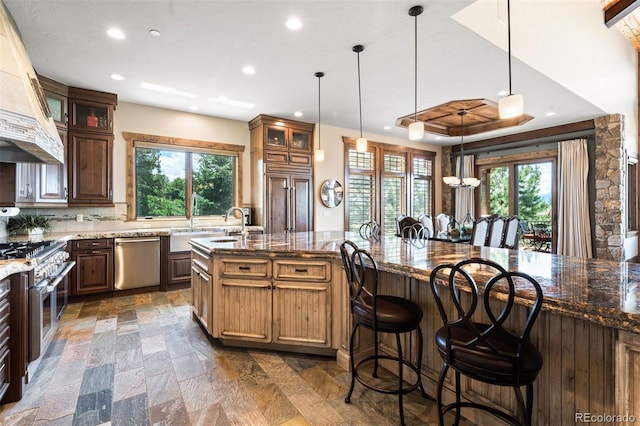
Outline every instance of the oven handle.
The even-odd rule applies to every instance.
[[[67,262],[65,267],[63,271],[55,277],[55,279],[50,283],[52,284],[47,285],[47,291],[48,293],[52,292],[55,288],[68,274],[71,270],[76,264],[76,261],[70,261],[68,262]]]

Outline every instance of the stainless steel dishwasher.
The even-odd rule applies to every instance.
[[[131,237],[129,238],[115,238],[115,289],[120,290],[160,285],[160,237]]]

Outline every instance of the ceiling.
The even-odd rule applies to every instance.
[[[16,21],[37,73],[73,86],[116,93],[121,101],[185,111],[197,106],[196,113],[246,121],[261,113],[312,122],[318,122],[318,81],[314,73],[321,70],[326,74],[321,80],[322,124],[355,130],[359,129],[357,61],[351,46],[362,43],[366,48],[360,55],[362,98],[362,124],[366,133],[407,139],[407,129],[395,126],[396,120],[414,111],[414,22],[407,12],[412,5],[421,4],[425,10],[418,18],[418,110],[424,109],[458,99],[499,99],[498,92],[508,89],[507,55],[505,51],[451,17],[471,4],[472,0],[315,1],[177,0],[2,0]],[[493,131],[468,138],[474,140],[579,121],[605,114],[602,109],[514,57],[513,68],[514,92],[525,96],[525,112],[535,118],[520,127]],[[442,145],[457,143],[457,139],[426,133],[424,141]],[[301,30],[291,31],[285,27],[285,21],[294,14],[304,22]],[[105,34],[109,27],[118,27],[127,35],[124,40],[113,40]],[[142,88],[143,83],[176,90],[170,94]],[[512,3],[512,34],[517,34],[517,10]],[[255,75],[244,75],[242,69],[248,65],[255,68]],[[115,73],[125,76],[122,82],[109,77]],[[149,34],[152,28],[161,32],[158,38]],[[496,20],[505,18],[500,11],[496,8]],[[552,108],[556,115],[544,116]],[[303,113],[299,118],[294,117],[295,110]]]

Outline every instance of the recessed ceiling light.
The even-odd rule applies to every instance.
[[[499,96],[505,96],[509,94],[509,91],[507,90],[502,90],[496,94]]]
[[[252,66],[248,65],[244,67],[243,68],[242,70],[244,74],[249,75],[254,75],[256,72],[255,68]]]
[[[120,81],[124,80],[125,79],[122,75],[118,74],[112,74],[110,77],[115,80]]]
[[[556,113],[552,111],[550,111],[546,113],[545,112],[545,116],[550,117],[555,115]]]
[[[303,113],[299,111],[295,111],[297,112],[294,112],[294,116],[297,117],[302,117],[303,115]]]
[[[107,34],[112,38],[120,40],[125,38],[126,37],[123,31],[118,28],[113,27],[115,28],[110,28],[107,30]]]
[[[293,16],[295,17],[290,17],[286,22],[286,27],[291,30],[299,30],[303,26],[302,22],[299,17]]]
[[[149,29],[149,34],[153,36],[158,37],[161,35],[160,31],[159,31],[155,29],[151,29],[150,31]]]
[[[390,130],[391,128],[391,126],[387,125],[382,128],[385,130]]]
[[[189,105],[189,110],[193,111],[197,111],[198,109],[198,107],[194,105],[190,106]]]

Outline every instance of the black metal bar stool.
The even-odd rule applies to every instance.
[[[459,424],[461,407],[471,407],[486,411],[512,424],[532,425],[533,384],[543,364],[542,354],[529,340],[529,335],[542,305],[543,295],[539,283],[529,275],[519,272],[509,272],[495,262],[486,259],[474,258],[454,264],[439,265],[431,272],[430,285],[444,324],[436,333],[435,342],[443,363],[438,385],[437,400],[439,424],[443,425],[444,414],[452,409],[456,409],[455,425]],[[460,374],[475,380],[492,385],[513,387],[517,402],[517,418],[509,413],[489,406],[473,402],[461,402]],[[533,290],[533,303],[521,331],[517,333],[507,330],[503,327],[513,309],[516,292],[516,283],[520,291]],[[455,370],[455,402],[442,407],[442,390],[449,366]],[[478,287],[473,275],[482,276],[485,282],[482,297],[484,311],[489,319],[488,323],[475,322],[474,315],[478,306]],[[492,291],[504,301],[496,313],[490,305]],[[453,308],[457,313],[457,318],[448,319],[446,306]],[[443,290],[438,289],[437,281],[443,281],[447,287]],[[526,404],[522,397],[521,386],[526,386]],[[462,299],[461,294],[468,295],[468,300]],[[442,300],[448,300],[450,304],[445,305]]]
[[[341,244],[341,254],[350,292],[350,305],[352,317],[354,322],[350,338],[350,353],[351,385],[344,402],[349,404],[356,380],[368,388],[386,394],[399,394],[399,403],[400,421],[404,426],[403,395],[419,388],[423,397],[427,397],[421,379],[421,369],[423,342],[420,325],[423,315],[421,308],[415,303],[407,299],[395,296],[378,294],[378,265],[369,252],[358,248],[356,244],[347,240]],[[373,377],[377,378],[379,361],[384,359],[398,362],[398,387],[390,389],[378,386],[370,379],[365,379],[358,369],[373,360]],[[354,341],[359,326],[372,330],[374,334],[374,355],[365,357],[356,364],[354,358]],[[415,330],[418,341],[417,365],[412,364],[404,358],[400,336],[401,333],[409,333]],[[378,341],[378,333],[395,333],[398,355],[396,356],[379,354]],[[415,383],[405,385],[403,370],[407,366],[417,375]]]

